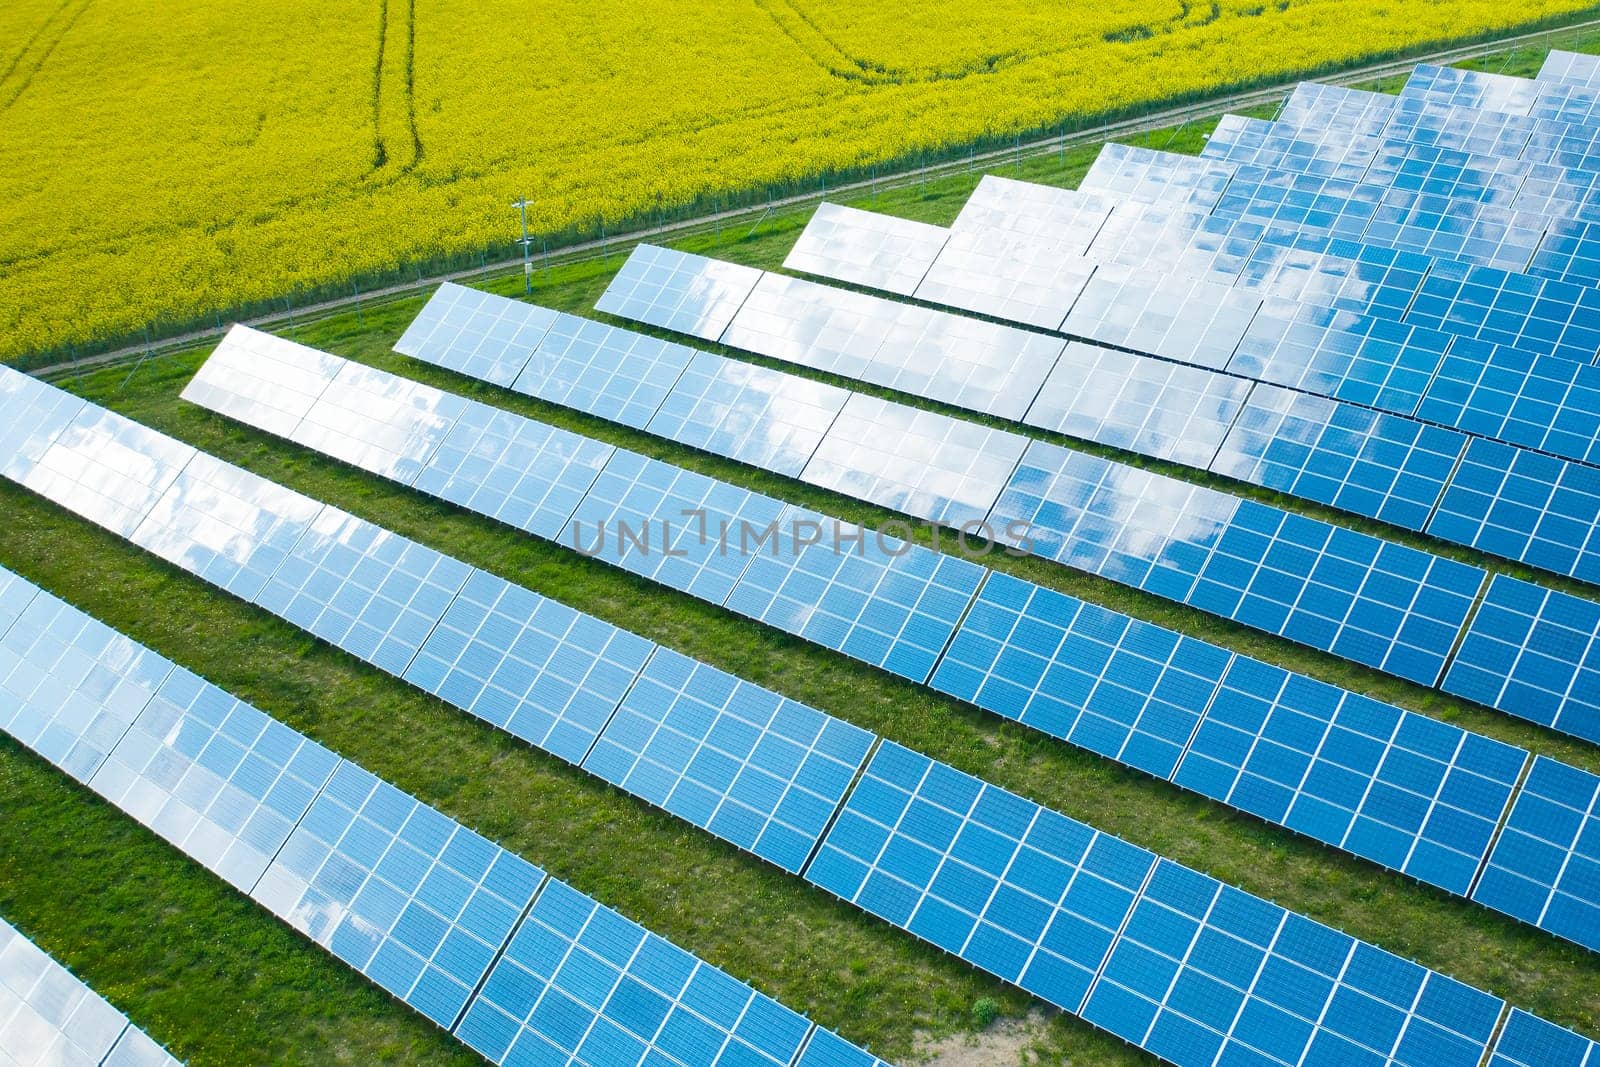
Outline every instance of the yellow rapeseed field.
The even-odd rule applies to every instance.
[[[723,192],[770,186],[836,168],[871,165],[958,143],[1438,40],[1466,37],[1590,7],[1593,0],[1288,0],[1180,4],[1163,0],[584,0],[5,0],[0,22],[0,358],[106,339],[395,266],[423,256],[502,246],[513,236],[512,196],[536,197],[532,222],[543,231],[611,224]]]

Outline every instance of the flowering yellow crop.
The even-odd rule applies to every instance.
[[[1224,0],[1215,4],[1151,0],[588,0],[9,0],[0,6],[0,358],[116,336],[396,266],[418,257],[501,246],[513,235],[508,200],[523,193],[537,199],[532,221],[541,231],[615,224],[704,195],[755,188],[1095,113],[1585,9],[1592,0]]]

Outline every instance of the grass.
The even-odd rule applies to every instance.
[[[920,1034],[948,1034],[973,1026],[973,1005],[988,998],[1008,1017],[1027,1011],[1029,998],[700,832],[524,746],[8,484],[0,486],[0,562],[200,673],[662,934],[884,1056],[904,1058]],[[226,459],[778,691],[1507,998],[1561,1024],[1600,1031],[1600,959],[1509,920],[774,631],[179,403],[176,396],[208,349],[68,378],[63,385]],[[0,880],[0,911],[191,1063],[471,1063],[455,1043],[88,793],[6,740],[0,752]],[[1600,752],[1529,725],[1052,564],[995,557],[995,567],[1595,770]],[[404,298],[296,327],[297,339],[854,521],[881,525],[891,513],[400,359],[389,348],[421,302]],[[757,230],[710,231],[682,246],[763,267],[777,267],[809,213],[799,210],[766,220]],[[979,177],[970,173],[867,194],[859,206],[947,223]],[[1138,1064],[1147,1058],[1083,1024],[1057,1015],[1037,1051],[1052,1063]],[[587,313],[620,259],[555,264],[538,275],[538,302]],[[1073,185],[1095,153],[1077,148],[990,170],[1039,181]],[[1156,147],[1196,149],[1208,127],[1196,123],[1146,139]],[[490,287],[520,291],[516,278]]]

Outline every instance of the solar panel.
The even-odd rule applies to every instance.
[[[407,483],[415,479],[470,403],[458,396],[353,361],[343,361],[331,382],[290,436],[291,440],[377,474]]]
[[[1561,574],[1570,575],[1594,583],[1600,580],[1600,470],[1479,438],[1471,441],[1428,529],[1429,534]]]
[[[481,571],[473,571],[404,674],[403,679],[543,750],[579,765],[655,646],[651,642]]]
[[[88,782],[167,677],[172,664],[47,593],[40,592],[26,605],[0,642],[0,727],[53,765],[79,781]]]
[[[197,453],[128,537],[132,542],[247,601],[256,598],[322,509],[323,504],[204,453]]]
[[[702,352],[696,354],[645,429],[660,436],[790,477],[798,477],[851,394],[845,389]]]
[[[1434,263],[1430,257],[1341,238],[1305,234],[1295,230],[1269,229],[1241,272],[1239,284],[1256,288],[1265,295],[1386,318],[1400,318],[1409,307],[1424,276]]]
[[[1053,331],[1058,328],[1096,269],[1096,261],[1085,258],[1075,250],[1078,246],[999,229],[974,227],[954,230],[914,294],[919,299]]]
[[[1600,1067],[1600,1049],[1595,1042],[1515,1008],[1509,1014],[1486,1067]]]
[[[776,524],[779,534],[774,549],[755,555],[724,605],[731,610],[919,683],[926,680],[987,571],[977,563],[925,548],[791,505]]]
[[[766,356],[1006,418],[1020,418],[1063,345],[1060,340],[1040,334],[774,274],[764,275],[721,339],[726,344]]]
[[[1502,207],[1430,193],[1392,188],[1385,193],[1362,237],[1372,242],[1441,258],[1451,258],[1510,271],[1525,271],[1539,246],[1545,229],[1544,218]]]
[[[871,287],[900,295],[912,295],[940,251],[949,233],[941,227],[824,202],[819,205],[782,265],[787,269]]]
[[[928,684],[936,690],[1164,779],[1170,776],[1201,717],[1232,654],[1214,646],[997,572],[985,583]]]
[[[1155,859],[1151,854],[888,741],[879,747],[807,872],[807,879],[866,910],[1067,1011],[1076,1013]]]
[[[1480,155],[1516,158],[1522,154],[1540,123],[1528,116],[1466,108],[1456,108],[1446,101],[1422,99],[1408,99],[1402,95],[1397,101],[1392,118],[1384,129],[1384,136],[1465,151]]]
[[[1104,145],[1080,183],[1080,190],[1116,197],[1121,202],[1179,201],[1202,207],[1213,207],[1233,174],[1234,166],[1213,160],[1114,143]]]
[[[1525,78],[1423,63],[1416,66],[1399,94],[1398,108],[1405,109],[1412,100],[1440,101],[1459,108],[1473,108],[1515,114],[1526,114],[1538,97],[1540,89],[1538,83]]]
[[[1484,600],[1466,632],[1441,688],[1445,691],[1588,740],[1600,742],[1600,604],[1500,574],[1494,576]]]
[[[1527,759],[1525,751],[1257,661],[1237,657],[1230,664],[1173,782],[1459,895],[1468,892]]]
[[[342,762],[251,894],[259,903],[368,978],[440,1026],[451,1029],[544,877],[541,871],[354,764]]]
[[[1595,222],[1575,219],[1550,219],[1547,223],[1541,242],[1526,269],[1529,274],[1542,278],[1559,279],[1586,284],[1594,284],[1600,280],[1600,233]]]
[[[1240,165],[1292,170],[1338,180],[1359,181],[1364,175],[1383,141],[1373,133],[1356,133],[1328,128],[1308,129],[1226,114],[1208,139],[1202,157]]]
[[[648,423],[696,354],[693,348],[563,313],[559,316],[511,386],[515,391],[640,429]]]
[[[1595,87],[1600,87],[1600,56],[1552,49],[1548,54],[1537,76],[1537,81],[1543,84],[1558,82]]]
[[[1121,204],[1108,218],[1087,253],[1105,266],[1143,267],[1177,278],[1230,280],[1245,264],[1266,228],[1255,220],[1241,220],[1181,204]]]
[[[181,398],[236,419],[248,413],[251,422],[268,432],[287,437],[313,407],[345,361],[329,354],[236,323],[185,387]],[[440,291],[457,288],[447,285]]]
[[[1427,276],[1406,320],[1425,328],[1515,347],[1533,354],[1552,355],[1585,363],[1592,362],[1600,348],[1600,289],[1535,278],[1482,266],[1439,262]]]
[[[158,1045],[144,1032],[130,1025],[102,1063],[101,1067],[182,1067],[181,1063]]]
[[[1592,128],[1600,122],[1600,90],[1592,86],[1556,81],[1537,83],[1538,93],[1528,113],[1534,117],[1552,122]]]
[[[1517,192],[1537,165],[1524,161],[1478,156],[1445,148],[1395,141],[1385,141],[1361,181],[1393,189],[1515,208]]]
[[[74,421],[85,405],[84,401],[8,366],[0,366],[0,404],[9,416],[0,427],[0,474],[21,483],[37,465],[57,436]]]
[[[763,274],[760,270],[646,244],[638,245],[595,305],[599,311],[643,322],[707,340],[716,340],[722,335]]]
[[[185,464],[197,453],[195,449],[104,409],[86,404],[41,453],[37,462],[20,478],[22,484],[69,510],[126,538],[178,477]]]
[[[1144,358],[1085,343],[1070,342],[1023,420],[1032,426],[1158,458],[1206,469],[1252,390],[1252,383],[1198,368]]]
[[[1238,219],[1256,224],[1327,236],[1357,239],[1367,232],[1385,197],[1384,189],[1329,177],[1258,166],[1241,166],[1235,179],[1218,202],[1214,213],[1225,219]]]
[[[1287,128],[1315,129],[1322,128],[1351,135],[1376,134],[1385,129],[1395,109],[1397,98],[1390,95],[1343,86],[1312,82],[1302,82],[1296,86],[1277,116],[1276,122]]]
[[[392,674],[403,672],[473,571],[467,565],[329,505],[319,513],[256,599],[256,603],[320,638]]]
[[[180,667],[174,670],[88,782],[91,788],[236,888],[249,893],[335,769],[339,758],[319,745]]]
[[[585,760],[584,769],[795,874],[802,869],[876,738],[869,732],[667,649],[657,649]]]
[[[131,1063],[113,1058],[118,1048],[137,1049],[139,1039],[163,1058],[145,1061],[156,1067],[176,1063],[113,1006],[6,922],[0,919],[0,1062],[18,1067],[97,1067],[102,1064]]]
[[[1035,441],[991,514],[991,526],[1026,528],[1032,553],[1432,686],[1484,580],[1483,570],[1254,501]]]
[[[761,535],[782,516],[785,502],[631,452],[617,451],[578,507],[558,539],[581,552],[716,604],[723,603],[747,567]]]
[[[1600,951],[1600,776],[1541,756],[1536,758],[1471,898],[1594,951]]]
[[[951,226],[954,233],[970,230],[1000,230],[1060,244],[1067,254],[1083,254],[1112,210],[1114,203],[1110,198],[985,174]]]
[[[855,392],[851,396],[799,478],[803,481],[953,528],[983,521],[1028,444],[1021,435]]]
[[[1167,275],[1154,276],[1137,268],[1102,268],[1097,270],[1061,327],[1065,333],[1187,363],[1218,369],[1227,366],[1261,305],[1259,295],[1203,281]]]
[[[1349,404],[1262,384],[1251,393],[1209,467],[1214,472],[1418,531],[1426,525],[1469,440],[1462,434]]]
[[[505,387],[509,385],[559,315],[554,311],[446,282],[440,286],[394,347],[397,352]]]
[[[890,1067],[887,1063],[849,1044],[831,1032],[819,1028],[812,1034],[794,1067]]]
[[[1086,1019],[1175,1063],[1332,1064],[1396,1064],[1414,1067],[1475,1067],[1481,1062],[1504,1005],[1500,1000],[1163,859],[1154,870],[1082,1011]]]
[[[737,1067],[788,1067],[811,1028],[801,1016],[554,879],[540,893],[461,1022],[457,1036],[495,1064],[569,1063],[580,1067]]]

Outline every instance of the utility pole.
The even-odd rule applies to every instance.
[[[512,202],[512,206],[519,210],[521,225],[521,238],[519,242],[523,253],[525,294],[531,294],[532,290],[531,283],[532,267],[531,256],[531,239],[528,232],[527,217],[527,209],[530,202],[524,197],[520,197]]]

